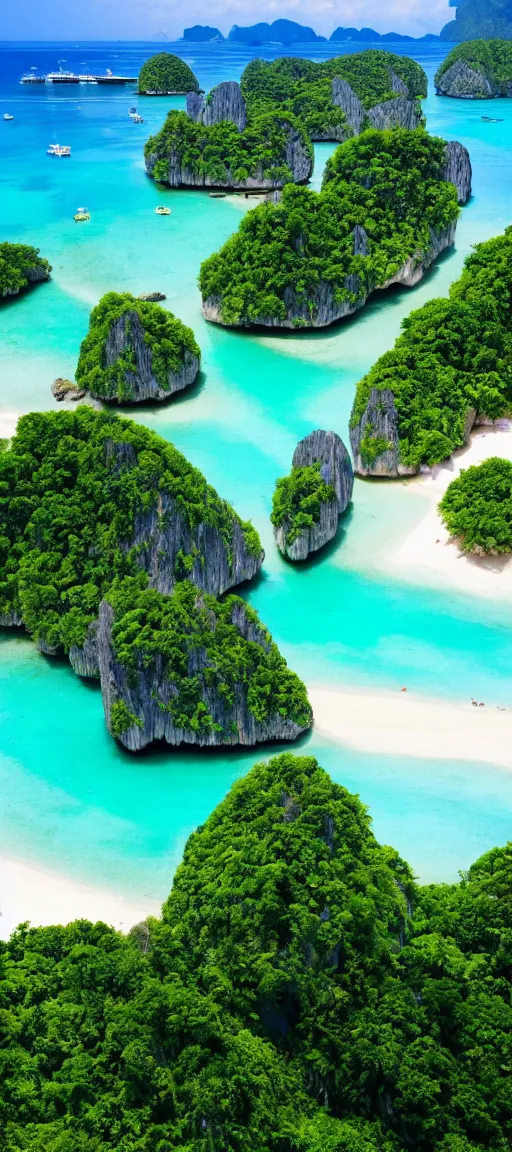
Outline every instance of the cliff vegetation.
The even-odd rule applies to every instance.
[[[429,1152],[506,1152],[512,1141],[510,954],[512,869],[511,845],[485,853],[457,883],[418,886],[395,850],[378,845],[362,802],[330,779],[314,758],[285,755],[254,766],[188,841],[161,917],[136,926],[126,938],[100,922],[32,929],[23,924],[0,949],[3,1040],[0,1053],[2,1126],[5,1152],[108,1152],[144,1152],[183,1149],[199,1152]]]
[[[161,52],[147,60],[142,66],[138,80],[138,94],[155,95],[184,94],[190,91],[199,92],[199,82],[189,66],[178,56],[165,52]]]
[[[462,471],[460,475],[450,483],[439,505],[441,516],[451,535],[455,537],[464,551],[480,554],[496,554],[512,552],[512,463],[505,459],[494,457]]]
[[[438,69],[435,76],[435,85],[442,93],[446,90],[448,95],[458,95],[476,98],[487,98],[491,96],[512,96],[512,44],[510,40],[496,39],[487,40],[477,39],[462,43],[453,48]]]
[[[127,293],[109,292],[91,312],[88,334],[82,342],[76,373],[77,386],[97,397],[127,403],[143,399],[162,398],[193,380],[199,368],[200,350],[192,331],[178,319],[155,303],[143,301]]]
[[[285,539],[288,546],[292,545],[300,534],[320,521],[321,504],[336,501],[336,493],[333,486],[325,482],[321,472],[321,463],[319,461],[308,466],[294,467],[288,475],[277,480],[273,498],[271,521],[275,528],[285,527]]]
[[[39,249],[27,245],[8,242],[1,242],[0,247],[0,298],[16,295],[33,283],[50,278],[51,267],[48,261],[39,255]]]
[[[454,41],[466,41],[478,38],[489,39],[493,38],[512,39],[512,0],[449,0],[450,6],[456,8],[456,18],[445,25],[441,31],[441,40]]]
[[[480,414],[493,420],[507,409],[512,398],[512,229],[508,228],[503,235],[482,243],[467,257],[462,275],[450,288],[449,299],[433,299],[402,321],[402,332],[391,351],[384,354],[358,385],[351,420],[351,439],[357,471],[369,471],[378,474],[396,475],[405,470],[416,472],[423,464],[431,466],[441,461],[466,442],[473,424]],[[385,464],[378,468],[381,456]]]
[[[285,187],[280,204],[262,204],[243,218],[237,231],[219,251],[202,263],[199,280],[206,317],[227,325],[269,325],[303,327],[329,323],[361,306],[373,289],[392,280],[412,257],[417,266],[432,247],[433,235],[454,227],[458,214],[456,189],[443,178],[446,161],[445,142],[422,131],[368,131],[340,146],[327,165],[321,194],[292,185]]]

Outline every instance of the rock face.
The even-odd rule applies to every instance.
[[[422,120],[422,115],[419,103],[401,95],[376,105],[368,110],[366,114],[372,127],[380,130],[400,127],[411,130],[417,129]]]
[[[389,389],[379,390],[372,387],[366,407],[359,421],[350,430],[350,437],[356,475],[394,478],[416,474],[417,469],[400,463],[398,420],[393,390]],[[485,417],[477,413],[473,407],[467,410],[464,432],[464,443],[468,442],[471,430],[476,423],[485,423]],[[378,446],[381,450],[377,452],[371,441],[381,441]]]
[[[397,127],[416,129],[422,121],[422,112],[418,101],[409,99],[407,85],[392,71],[391,80],[393,90],[398,93],[396,97],[378,104],[366,110],[348,82],[340,77],[334,78],[332,85],[332,95],[333,103],[342,110],[354,134],[358,135],[364,128],[366,124],[379,130]]]
[[[159,181],[173,187],[220,188],[235,190],[271,190],[282,187],[283,180],[272,178],[264,174],[263,165],[256,166],[253,174],[242,180],[237,180],[231,171],[226,167],[223,177],[211,176],[203,171],[192,169],[174,147],[165,158],[168,163],[168,170],[165,180],[159,175]],[[300,184],[307,183],[312,173],[313,161],[308,147],[299,130],[285,119],[277,120],[284,130],[285,142],[282,154],[274,158],[273,166],[278,167],[285,165],[290,168],[294,182]],[[156,153],[146,156],[146,172],[151,176],[158,160],[163,158]]]
[[[139,294],[138,299],[139,299],[145,302],[160,302],[166,299],[166,295],[164,293],[157,291],[152,291]]]
[[[290,525],[287,522],[273,529],[277,545],[282,554],[295,561],[305,560],[309,554],[320,549],[336,535],[339,518],[346,510],[352,497],[354,475],[349,453],[340,437],[333,431],[316,430],[298,443],[293,456],[292,468],[306,467],[321,462],[320,473],[324,482],[335,489],[335,499],[321,503],[319,522],[302,531],[290,545],[286,540]]]
[[[67,400],[77,401],[83,398],[86,394],[85,390],[80,388],[73,382],[65,378],[57,378],[53,383],[51,387],[52,394],[57,402],[61,402],[66,399]]]
[[[70,648],[68,656],[74,672],[79,676],[83,678],[99,678],[100,673],[99,669],[97,639],[98,627],[98,621],[93,621],[89,626],[86,638],[83,646],[81,647],[74,645]]]
[[[465,205],[471,196],[472,186],[472,168],[469,153],[463,145],[456,141],[446,143],[446,162],[442,177],[456,186],[459,205]]]
[[[10,612],[0,613],[0,627],[10,628],[15,627],[24,627],[22,617],[14,610]]]
[[[125,378],[130,394],[124,402],[136,403],[144,401],[165,399],[188,386],[196,379],[200,366],[199,358],[189,350],[185,349],[181,368],[176,372],[169,372],[165,389],[155,377],[153,370],[151,349],[144,339],[144,328],[139,317],[135,311],[127,311],[120,316],[112,324],[107,338],[105,350],[105,363],[108,368],[116,364],[122,354],[131,350],[136,367],[134,371],[126,371]],[[108,398],[92,389],[91,394],[103,399]]]
[[[112,705],[121,699],[137,721],[118,737],[129,750],[138,751],[156,740],[164,740],[171,745],[192,744],[201,746],[242,745],[248,746],[271,740],[295,740],[306,728],[276,714],[261,723],[248,708],[247,685],[237,684],[232,704],[212,685],[210,677],[204,675],[207,664],[206,651],[191,646],[188,657],[188,675],[200,678],[202,699],[219,729],[198,732],[176,727],[167,706],[178,693],[161,654],[157,654],[149,667],[141,662],[134,675],[117,661],[112,642],[113,607],[104,600],[100,607],[98,638],[99,663],[104,707],[107,726],[111,728]],[[268,636],[248,619],[240,602],[233,607],[232,621],[243,638],[268,650]]]
[[[16,296],[27,289],[26,288],[51,279],[50,271],[43,266],[36,265],[23,268],[23,273],[28,283],[26,286],[19,288],[4,288],[0,293],[0,297],[4,298]]]
[[[307,301],[290,286],[285,289],[283,297],[287,315],[284,319],[271,316],[262,316],[250,321],[242,322],[238,325],[228,325],[222,318],[221,300],[214,297],[206,298],[203,302],[203,314],[207,320],[228,326],[282,328],[294,329],[300,321],[301,327],[316,328],[325,327],[351,315],[364,306],[372,291],[385,289],[394,284],[399,284],[406,287],[413,287],[421,280],[425,272],[443,251],[454,244],[457,221],[453,221],[448,227],[438,231],[431,230],[430,244],[424,252],[417,251],[399,268],[395,274],[382,284],[366,284],[354,273],[345,278],[345,288],[356,300],[347,299],[335,303],[332,286],[322,279]],[[367,251],[359,254],[367,255],[371,247],[365,231],[362,227],[357,234],[354,228],[354,251],[357,244],[367,244]]]
[[[481,71],[472,68],[462,59],[457,59],[436,81],[436,90],[438,94],[463,99],[487,98],[496,96],[498,92],[497,85]]]
[[[221,83],[215,87],[206,99],[193,93],[187,94],[187,114],[195,121],[210,127],[223,121],[231,121],[241,133],[247,125],[246,105],[239,84],[233,81]]]
[[[362,128],[365,118],[366,113],[363,105],[347,81],[340,77],[334,77],[332,84],[332,95],[333,103],[343,111],[350,127],[353,129],[354,134],[358,135]]]

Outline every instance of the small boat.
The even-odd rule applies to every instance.
[[[132,113],[131,111],[129,114],[130,119],[134,123],[142,123],[144,122],[142,116],[141,116],[136,112]]]
[[[163,215],[167,216],[171,214],[171,209],[167,207],[163,206],[157,206],[155,209],[155,213],[159,215]]]
[[[47,150],[47,155],[51,156],[62,157],[71,157],[71,146],[62,146],[58,144],[51,144]]]
[[[90,221],[90,214],[87,207],[79,207],[74,215],[74,221],[78,222]]]
[[[4,121],[11,121],[15,118],[14,117],[13,115],[6,112],[3,117]]]
[[[493,118],[486,116],[481,116],[481,121],[488,123],[498,123],[503,122],[503,118]]]

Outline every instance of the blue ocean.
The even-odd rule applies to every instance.
[[[288,470],[296,441],[314,427],[334,428],[346,441],[355,383],[396,339],[403,317],[432,296],[445,294],[473,244],[498,233],[509,223],[512,179],[512,101],[468,102],[436,98],[432,80],[446,45],[414,43],[395,47],[419,60],[429,75],[429,95],[424,105],[429,131],[467,145],[473,162],[473,197],[459,218],[456,245],[414,290],[391,290],[373,299],[362,313],[344,325],[315,334],[243,334],[209,326],[202,318],[197,280],[200,263],[235,230],[247,206],[243,198],[212,199],[196,191],[163,191],[145,176],[142,145],[161,125],[169,108],[185,106],[182,98],[138,98],[127,88],[19,85],[22,72],[63,68],[135,75],[158,44],[0,44],[0,239],[36,244],[53,265],[52,282],[0,309],[0,419],[8,423],[27,410],[52,408],[51,384],[56,376],[72,376],[91,309],[105,291],[164,291],[167,306],[194,329],[204,359],[200,383],[171,404],[130,413],[173,442],[260,533],[267,553],[261,578],[246,592],[290,663],[307,683],[342,688],[407,689],[432,697],[466,701],[473,695],[491,704],[510,705],[512,669],[511,606],[385,575],[376,560],[380,548],[423,514],[424,500],[395,486],[356,481],[352,511],[328,552],[299,570],[281,560],[273,544],[269,516],[274,480]],[[5,631],[0,635],[0,852],[121,894],[165,898],[186,837],[225,795],[228,785],[270,750],[219,753],[160,751],[133,758],[121,750],[105,731],[100,688],[79,682],[66,663],[41,657],[28,638]],[[333,743],[313,732],[296,750],[315,754],[334,779],[359,794],[368,806],[378,838],[397,847],[422,879],[453,879],[483,851],[512,837],[512,772],[488,764],[409,757],[366,755]],[[231,44],[185,45],[165,45],[184,57],[206,91],[221,80],[237,79],[255,51]],[[319,187],[324,165],[334,146],[317,145],[313,186]],[[45,153],[52,142],[71,145],[72,160],[52,160]],[[92,216],[86,228],[77,227],[72,214],[85,204]],[[301,53],[319,59],[333,54],[327,45],[314,45]],[[164,195],[172,216],[160,219],[153,211]],[[132,124],[127,111],[136,101],[144,123]],[[269,48],[258,53],[269,59],[283,53]],[[357,50],[357,45],[337,45],[336,52]],[[484,124],[482,114],[502,120]]]

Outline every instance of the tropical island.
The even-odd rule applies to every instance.
[[[456,17],[442,28],[440,36],[443,41],[465,41],[480,38],[486,39],[497,38],[508,40],[512,39],[512,0],[466,0],[449,0],[450,7],[456,7]]]
[[[242,74],[241,86],[249,114],[276,111],[300,118],[313,140],[333,140],[342,141],[368,127],[384,128],[395,127],[414,128],[423,123],[420,100],[427,95],[427,77],[422,68],[412,59],[381,50],[367,51],[319,62],[290,57],[268,62],[258,59],[251,61]]]
[[[277,480],[273,498],[271,519],[277,544],[281,552],[291,560],[305,560],[310,553],[321,548],[336,535],[340,515],[344,513],[351,499],[353,486],[353,470],[349,455],[340,437],[332,431],[315,430],[298,443],[293,456],[291,474]]]
[[[192,93],[187,99],[187,112],[171,111],[159,133],[149,139],[145,146],[146,172],[153,178],[172,187],[202,187],[240,189],[279,189],[289,182],[302,183],[309,181],[313,167],[313,147],[305,129],[293,116],[274,112],[257,114],[249,118],[239,85],[234,82],[226,82],[219,85],[204,99]]]
[[[157,739],[198,744],[246,744],[269,739],[293,739],[312,723],[304,687],[287,666],[253,610],[235,596],[219,605],[214,598],[258,573],[264,556],[255,528],[240,519],[175,448],[142,425],[84,407],[68,412],[32,413],[21,418],[9,447],[0,454],[2,577],[0,583],[0,625],[26,628],[45,655],[67,654],[74,671],[81,676],[101,679],[107,724],[115,736],[131,750]]]
[[[512,228],[508,228],[503,235],[479,244],[466,259],[462,276],[451,285],[448,299],[433,299],[407,317],[393,349],[385,353],[358,384],[350,422],[350,433],[355,471],[361,475],[394,477],[417,473],[422,466],[432,467],[468,442],[472,428],[480,422],[492,421],[509,409],[512,396],[510,380],[512,359]]]
[[[452,49],[436,72],[435,81],[436,90],[438,94],[466,99],[483,99],[512,96],[512,44],[510,40],[486,40],[480,39],[463,43]]]
[[[194,382],[200,369],[200,350],[192,331],[178,319],[155,303],[144,301],[129,294],[111,292],[103,296],[91,313],[88,333],[81,345],[76,374],[76,385],[98,399],[130,404],[153,400],[165,400]]]
[[[464,552],[480,555],[510,553],[512,549],[512,462],[498,457],[491,457],[481,463],[462,470],[458,477],[449,484],[439,505],[442,521]]]
[[[326,326],[362,308],[372,291],[397,283],[412,287],[441,252],[453,243],[459,210],[458,203],[469,197],[471,168],[466,150],[457,143],[449,144],[422,131],[398,129],[385,131],[369,130],[341,145],[327,164],[320,194],[291,184],[284,188],[280,203],[263,203],[243,218],[237,231],[219,251],[202,263],[199,280],[205,318],[227,326],[290,328],[301,329]]]
[[[418,885],[408,865],[393,848],[379,845],[362,801],[332,780],[313,757],[286,754],[253,766],[189,839],[160,918],[149,917],[124,936],[104,923],[32,928],[24,923],[0,949],[5,1018],[0,1095],[5,1152],[96,1147],[107,1150],[165,1148],[246,1152],[477,1152],[506,1150],[512,1138],[510,962],[512,846],[487,851],[454,883]]]
[[[185,94],[190,91],[199,92],[199,82],[190,68],[179,56],[165,52],[161,52],[150,58],[143,64],[138,79],[137,92],[141,95],[172,95]]]
[[[40,256],[40,249],[28,245],[5,242],[1,242],[0,247],[0,299],[15,296],[34,284],[49,280],[51,272],[51,266],[47,260]]]
[[[203,42],[224,41],[224,37],[218,28],[209,26],[196,25],[184,29],[183,36],[184,40],[197,43]]]

